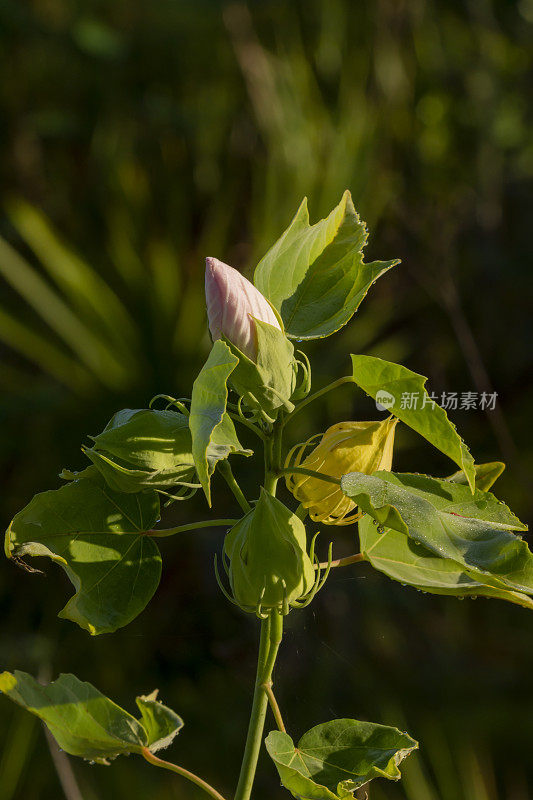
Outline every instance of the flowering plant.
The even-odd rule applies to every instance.
[[[93,635],[113,632],[141,614],[157,588],[161,572],[160,540],[206,526],[227,529],[223,545],[215,555],[215,574],[225,598],[259,619],[260,637],[257,672],[249,727],[234,800],[250,800],[269,706],[275,725],[263,741],[286,789],[299,800],[345,800],[375,778],[400,779],[400,764],[419,744],[406,733],[385,725],[346,718],[322,722],[303,735],[296,746],[285,728],[273,688],[273,674],[286,615],[309,604],[326,584],[330,570],[364,561],[394,580],[434,594],[492,597],[533,609],[533,556],[519,534],[527,528],[489,490],[504,466],[497,462],[478,466],[448,416],[426,393],[425,378],[400,365],[368,355],[352,355],[349,374],[311,395],[311,366],[304,352],[292,343],[331,336],[350,321],[372,284],[398,262],[363,262],[366,231],[347,192],[328,217],[310,226],[305,201],[285,232],[257,265],[253,284],[224,262],[208,257],[206,269],[206,302],[213,347],[186,400],[159,395],[144,409],[120,410],[83,451],[90,463],[79,472],[62,470],[63,487],[37,495],[14,517],[6,533],[5,554],[14,563],[32,572],[27,557],[47,557],[64,568],[76,591],[59,614]],[[0,674],[0,691],[44,721],[63,751],[104,765],[121,754],[139,753],[149,763],[175,772],[219,800],[224,796],[200,777],[156,754],[173,743],[184,722],[153,693],[136,699],[138,716],[122,709],[88,683],[66,674],[45,686],[27,674],[17,671]],[[387,409],[387,417],[372,421],[341,421],[303,443],[287,447],[289,422],[313,401],[345,383],[359,388]],[[453,461],[458,470],[446,479],[392,471],[394,436],[398,422],[410,427]],[[160,527],[161,505],[185,500],[200,489],[212,507],[211,480],[216,470],[225,480],[241,511],[232,519],[213,518],[169,528]],[[239,442],[238,426],[254,434],[265,465],[263,482],[252,497],[246,497],[233,473],[232,463],[255,454]],[[337,526],[352,525],[360,546],[353,555],[335,560],[331,541],[326,559],[320,562],[308,520],[323,526],[322,537]],[[284,502],[276,494],[282,477],[290,494]],[[421,401],[409,405],[400,400],[407,395]]]

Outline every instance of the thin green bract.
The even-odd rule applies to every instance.
[[[227,383],[229,377],[236,367],[239,360],[222,340],[216,340],[207,360],[193,385],[191,407],[189,422],[192,438],[192,451],[198,476],[210,506],[211,504],[211,493],[210,480],[217,463],[233,452],[251,456],[251,451],[243,448],[239,441],[232,421],[226,412],[228,392]]]

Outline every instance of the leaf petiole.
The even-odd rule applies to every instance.
[[[163,760],[154,755],[147,747],[141,749],[141,753],[147,762],[155,766],[166,769],[180,775],[190,781],[194,783],[216,800],[226,800],[221,794],[200,777],[177,765]]]
[[[353,555],[331,561],[332,562],[323,562],[318,564],[315,568],[324,569],[328,567],[333,568],[339,567],[346,566],[366,560],[364,553],[359,553]]]
[[[352,376],[346,376],[333,382],[322,389],[310,395],[297,405],[291,413],[286,416],[282,422],[282,426],[288,423],[300,411],[315,400],[329,392],[345,384],[355,382]]]
[[[244,417],[244,415],[227,410],[227,414],[234,420],[240,423],[246,427],[250,430],[263,441],[265,441],[265,437],[261,430],[255,425],[250,421]]]
[[[277,727],[281,732],[285,733],[286,729],[283,720],[280,709],[278,704],[272,687],[272,682],[263,684],[264,689],[267,695],[270,706],[276,722]]]
[[[146,535],[153,537],[166,537],[193,530],[214,527],[229,527],[234,525],[239,521],[236,519],[214,519],[187,524],[169,529],[154,529],[146,531]]]
[[[244,512],[247,513],[252,509],[234,476],[228,461],[224,461],[220,463],[219,470],[238,502]]]

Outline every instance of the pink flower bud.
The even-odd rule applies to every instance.
[[[243,353],[255,362],[257,355],[257,339],[254,318],[267,323],[281,330],[278,320],[272,308],[264,296],[245,278],[235,269],[215,258],[208,257],[206,261],[205,286],[209,327],[214,341],[223,335]]]

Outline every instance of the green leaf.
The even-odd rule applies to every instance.
[[[375,474],[390,482],[408,488],[410,492],[430,502],[436,509],[450,513],[483,521],[490,522],[492,526],[508,530],[527,531],[527,525],[521,522],[508,507],[491,493],[477,489],[472,493],[466,484],[457,483],[420,474],[402,473],[376,472]]]
[[[290,413],[294,408],[291,398],[295,388],[296,376],[296,365],[294,359],[294,348],[283,332],[263,321],[254,319],[256,327],[258,350],[257,363],[251,360],[229,341],[224,339],[239,362],[229,381],[232,387],[246,402],[250,407],[266,412],[267,416],[275,417],[277,410],[283,407]]]
[[[147,735],[147,745],[153,753],[168,747],[184,724],[182,719],[174,712],[157,700],[158,690],[154,690],[150,695],[137,697],[136,702],[141,714],[141,723]]]
[[[352,472],[341,479],[341,488],[360,508],[382,526],[391,528],[420,543],[441,557],[454,561],[479,582],[497,588],[528,594],[533,593],[533,555],[522,539],[511,533],[509,529],[526,530],[525,526],[502,504],[498,512],[499,504],[492,495],[478,491],[471,497],[469,493],[464,503],[460,502],[458,489],[468,494],[468,487],[418,475],[378,472],[373,475]]]
[[[533,600],[524,594],[506,589],[493,587],[483,583],[481,573],[476,577],[468,573],[461,564],[451,559],[444,558],[403,534],[388,528],[380,534],[374,521],[366,514],[358,523],[361,552],[374,568],[394,580],[422,591],[439,595],[450,595],[462,597],[474,597],[480,596],[501,599],[533,610]]]
[[[289,227],[258,264],[254,277],[255,285],[280,313],[288,336],[299,339],[313,339],[328,336],[336,332],[350,320],[373,283],[399,261],[363,263],[363,251],[367,238],[367,230],[354,208],[350,193],[346,190],[339,204],[328,217],[310,226],[306,200],[303,201]]]
[[[466,445],[442,408],[431,401],[430,397],[424,388],[427,378],[400,365],[370,356],[352,355],[353,377],[355,383],[378,402],[384,399],[387,410],[422,436],[435,447],[454,461],[465,473],[468,483],[473,491],[475,484],[475,476],[474,461]]]
[[[475,466],[475,485],[477,489],[484,491],[488,491],[505,469],[505,464],[502,462],[490,462]],[[447,480],[456,483],[467,484],[467,478],[463,470],[459,470],[447,478]]]
[[[104,764],[117,756],[141,752],[144,747],[153,752],[169,745],[183,726],[183,722],[177,714],[156,700],[157,691],[146,697],[139,697],[136,701],[142,715],[140,721],[107,698],[92,685],[81,681],[72,674],[63,674],[55,681],[45,686],[26,673],[17,671],[0,673],[0,691],[44,722],[61,748],[69,754]]]
[[[94,448],[83,448],[84,452],[104,476],[111,488],[124,492],[138,492],[146,488],[164,488],[176,485],[190,485],[197,477],[192,451],[192,441],[188,417],[176,411],[167,411],[124,409],[114,416],[103,432],[93,438]]]
[[[36,495],[28,505],[14,517],[6,533],[5,548],[7,557],[46,556],[62,566],[77,591],[58,616],[72,620],[92,634],[111,632],[129,623],[144,609],[158,587],[161,571],[161,558],[156,542],[144,532],[153,528],[159,517],[159,502],[157,494],[152,491],[134,495],[114,492],[95,468],[93,472],[58,489]]]
[[[266,739],[266,747],[278,770],[283,784],[293,795],[301,800],[335,800],[352,797],[355,790],[377,777],[397,780],[401,778],[399,763],[418,747],[418,743],[406,734],[392,727],[349,719],[339,719],[318,725],[306,733],[295,747],[290,736],[278,731],[271,732]]]
[[[253,451],[244,449],[238,440],[233,423],[226,410],[228,392],[227,383],[229,377],[235,369],[239,360],[231,351],[227,344],[221,340],[216,340],[207,360],[193,385],[189,422],[192,438],[192,452],[198,476],[207,498],[209,505],[211,505],[210,479],[218,462],[233,453],[251,455]]]

